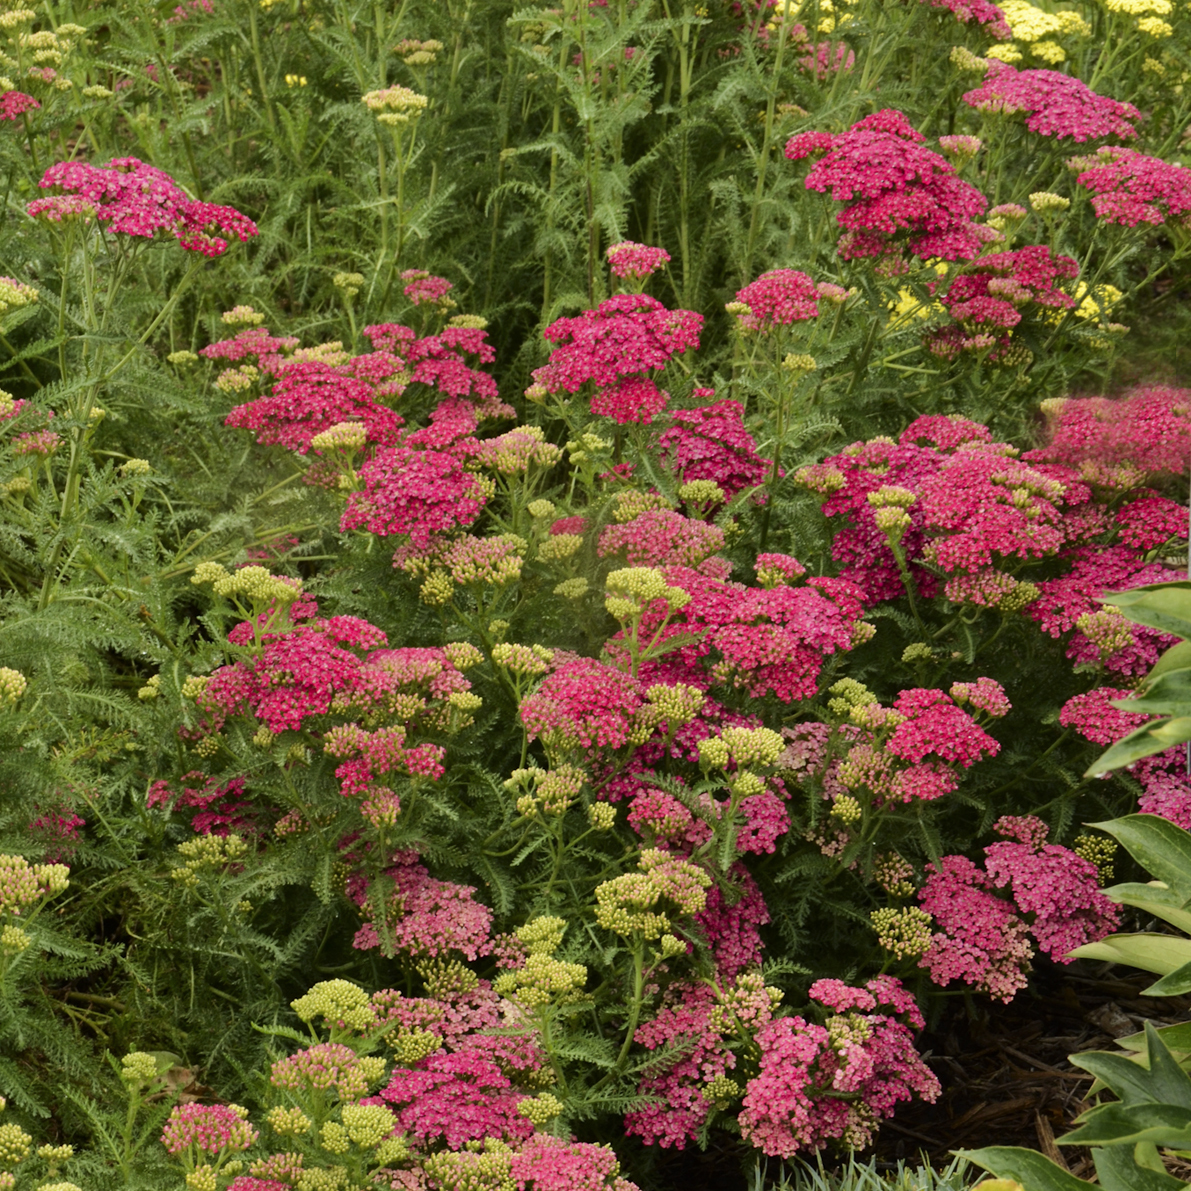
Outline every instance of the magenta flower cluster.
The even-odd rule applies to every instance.
[[[989,206],[984,194],[956,176],[955,168],[941,156],[923,146],[924,137],[912,127],[901,112],[887,108],[861,120],[844,133],[833,135],[821,132],[800,133],[789,140],[784,152],[792,161],[815,155],[819,157],[805,179],[806,188],[828,193],[834,201],[849,204],[835,217],[845,232],[839,243],[839,254],[845,259],[886,256],[905,251],[924,259],[962,260],[976,258],[985,243],[999,234],[973,222]]]
[[[1041,135],[1081,142],[1113,136],[1128,139],[1136,137],[1135,123],[1142,115],[1134,105],[1096,94],[1078,78],[1047,69],[1019,70],[1010,65],[992,58],[982,86],[963,94],[963,101],[981,112],[1026,113],[1026,128]]]
[[[50,197],[29,202],[28,214],[52,219],[63,205],[73,212],[85,209],[113,233],[151,239],[160,230],[170,232],[184,248],[211,257],[225,253],[231,237],[242,242],[258,234],[256,224],[233,207],[194,200],[165,172],[131,157],[114,159],[104,168],[80,161],[59,162],[47,169],[39,184],[42,189],[56,192]]]

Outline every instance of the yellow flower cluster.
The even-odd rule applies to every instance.
[[[1047,12],[1023,0],[1006,0],[1000,6],[1013,32],[1013,42],[994,46],[987,52],[989,57],[1009,62],[1018,60],[1023,56],[1019,46],[1024,46],[1031,56],[1052,65],[1063,62],[1067,56],[1066,50],[1056,39],[1065,37],[1078,38],[1087,37],[1091,31],[1089,23],[1076,11]]]

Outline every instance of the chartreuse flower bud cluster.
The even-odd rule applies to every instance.
[[[248,847],[240,835],[230,834],[224,837],[212,835],[199,836],[178,845],[177,850],[183,862],[171,870],[170,876],[184,887],[193,888],[199,884],[200,872],[222,870],[226,865],[242,860],[248,853]]]
[[[649,567],[630,567],[613,571],[607,576],[605,605],[610,614],[623,624],[632,625],[637,623],[645,611],[659,600],[664,600],[671,612],[679,610],[690,601],[690,594],[685,590],[667,584],[661,570]]]
[[[6,706],[13,706],[27,690],[27,681],[23,674],[16,670],[8,667],[0,667],[0,707]]]
[[[880,945],[897,959],[915,958],[925,953],[932,941],[932,919],[930,914],[918,907],[884,908],[872,911],[870,917]]]
[[[6,918],[10,916],[28,923],[38,912],[47,899],[65,890],[69,884],[67,867],[59,864],[30,864],[23,856],[0,854],[0,913]],[[26,950],[32,941],[29,932],[9,920],[0,927],[0,968],[6,967],[9,958]]]
[[[8,277],[0,277],[0,318],[14,310],[34,304],[38,301],[38,291],[33,287],[29,285]]]
[[[530,1011],[552,1004],[572,1003],[582,999],[588,971],[584,965],[566,962],[556,958],[554,954],[561,944],[566,925],[564,920],[551,916],[536,918],[517,930],[516,935],[529,952],[523,967],[502,974],[493,984],[494,991]]]
[[[196,567],[191,578],[192,584],[199,585],[211,583],[215,594],[238,602],[242,598],[253,604],[266,605],[274,603],[289,604],[301,594],[302,586],[301,580],[274,576],[264,567],[257,565],[246,566],[229,573],[220,563],[204,562]]]
[[[443,1151],[432,1155],[423,1161],[423,1170],[435,1185],[455,1191],[517,1191],[518,1184],[511,1176],[513,1151],[506,1143],[494,1138],[486,1138],[481,1142],[469,1142],[461,1152]]]
[[[320,1019],[331,1032],[333,1041],[339,1033],[364,1033],[376,1026],[376,1012],[367,993],[357,985],[342,978],[318,983],[311,987],[307,993],[291,1002],[291,1007],[300,1019],[309,1025]]]
[[[695,719],[704,704],[705,696],[699,688],[679,683],[674,685],[656,684],[647,689],[645,701],[634,714],[630,738],[634,744],[642,744],[664,726],[668,738],[672,738],[681,728]]]
[[[1104,836],[1081,835],[1075,838],[1073,849],[1076,855],[1096,866],[1099,884],[1103,886],[1114,877],[1114,862],[1117,849],[1116,841]]]
[[[726,772],[726,784],[736,800],[760,793],[764,788],[764,780],[753,769],[773,767],[784,748],[784,742],[779,733],[766,728],[727,727],[718,735],[699,742],[698,749],[701,768]]]
[[[516,1106],[516,1111],[536,1126],[541,1127],[562,1113],[564,1106],[560,1100],[548,1091],[535,1097],[528,1097],[519,1101]]]
[[[563,815],[575,801],[587,779],[587,774],[580,768],[566,763],[549,770],[533,769],[517,769],[504,784],[504,788],[512,792],[521,791],[516,803],[518,813],[527,818],[553,818]]]
[[[656,849],[642,852],[638,872],[623,874],[598,886],[595,891],[596,898],[595,919],[601,927],[624,937],[638,936],[646,940],[660,940],[663,935],[671,934],[671,919],[665,907],[673,903],[683,915],[695,915],[706,906],[706,889],[712,884],[707,873],[688,861]]]
[[[378,122],[391,126],[397,126],[421,115],[428,105],[427,97],[403,86],[395,85],[385,89],[368,92],[362,96],[362,102],[376,114]]]

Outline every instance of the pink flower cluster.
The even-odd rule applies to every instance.
[[[197,834],[225,836],[232,832],[242,832],[254,828],[255,816],[251,804],[245,801],[245,779],[241,777],[232,778],[223,784],[199,771],[192,771],[179,778],[180,790],[176,790],[164,779],[153,782],[150,786],[147,798],[147,807],[164,806],[171,809],[193,808],[195,812],[191,818],[190,826]]]
[[[373,700],[376,682],[362,653],[385,645],[385,635],[368,622],[355,617],[342,616],[315,619],[294,625],[286,631],[267,634],[257,656],[214,671],[197,702],[210,719],[210,727],[217,731],[231,714],[252,714],[273,733],[301,729],[309,717],[325,715],[334,710],[347,710],[359,700]]]
[[[1078,469],[1079,478],[1104,487],[1130,487],[1154,478],[1179,477],[1185,474],[1191,461],[1191,390],[1159,386],[1142,386],[1119,398],[1094,397],[1065,400],[1050,426],[1047,444],[1025,455],[1026,460]]]
[[[10,90],[0,96],[0,121],[15,121],[27,111],[37,109],[41,107],[40,103],[33,97],[16,90]]]
[[[747,1086],[739,1119],[743,1138],[767,1155],[786,1159],[801,1151],[819,1149],[834,1141],[862,1149],[870,1143],[880,1119],[891,1117],[897,1103],[917,1096],[931,1103],[942,1089],[913,1046],[913,1029],[924,1024],[913,1000],[892,977],[878,977],[859,990],[834,981],[821,981],[811,987],[810,997],[838,1012],[822,1027],[797,1016],[777,1018],[766,1023],[755,1035],[760,1052],[760,1072]]]
[[[671,257],[664,249],[648,246],[631,241],[620,241],[608,247],[605,254],[614,277],[642,280],[669,262]]]
[[[1014,34],[1001,9],[988,0],[930,0],[931,7],[945,9],[953,14],[959,22],[966,24],[974,20],[991,36],[1001,41],[1009,41]],[[919,0],[920,4],[927,0]]]
[[[477,518],[487,499],[483,489],[475,476],[465,471],[457,455],[433,450],[415,450],[405,446],[380,448],[358,471],[364,488],[350,494],[341,522],[341,530],[364,529],[377,535],[408,534],[412,545],[420,550],[430,547],[437,536],[471,524]]]
[[[1003,817],[996,825],[997,832],[1010,838],[985,847],[986,862],[983,870],[963,856],[944,856],[938,865],[927,865],[928,877],[918,895],[924,909],[934,917],[937,930],[919,963],[939,985],[958,979],[1007,1002],[1025,985],[1033,950],[1026,935],[1032,934],[1039,947],[1060,963],[1069,963],[1068,953],[1080,945],[1101,939],[1117,927],[1120,909],[1099,890],[1097,868],[1068,849],[1044,842],[1048,828],[1034,817]],[[993,891],[1008,888],[1011,901],[998,897]]]
[[[1082,142],[1113,136],[1130,139],[1137,135],[1133,125],[1141,116],[1135,105],[1096,94],[1077,78],[1048,69],[1018,70],[1006,63],[991,58],[983,86],[963,94],[964,102],[983,112],[1026,113],[1026,128],[1043,135]]]
[[[425,303],[441,304],[449,291],[453,288],[453,284],[445,278],[432,275],[423,270],[411,269],[402,272],[400,276],[402,281],[406,283],[403,288],[403,293],[416,306]]]
[[[575,393],[588,383],[596,389],[593,412],[597,402],[620,422],[649,422],[667,404],[650,373],[664,368],[671,356],[698,347],[702,316],[687,310],[671,311],[655,299],[643,294],[617,294],[578,316],[558,319],[543,331],[544,337],[555,345],[548,363],[533,373],[535,383],[549,393]],[[606,397],[600,397],[604,390],[617,390]]]
[[[791,269],[776,269],[765,273],[736,293],[736,301],[748,306],[748,314],[740,317],[740,326],[746,330],[768,332],[774,328],[817,317],[819,312],[817,302],[820,296],[816,283],[807,274]]]
[[[488,952],[492,916],[489,908],[474,899],[476,888],[432,877],[415,852],[407,851],[392,855],[393,866],[386,870],[386,876],[392,883],[388,906],[389,916],[383,924],[367,920],[353,938],[353,947],[359,950],[380,948],[387,954],[399,951],[418,960],[459,953],[471,961]],[[363,908],[368,904],[368,883],[358,875],[349,882],[349,895]]]
[[[248,1149],[257,1139],[258,1133],[246,1120],[247,1111],[228,1105],[203,1105],[194,1102],[173,1107],[161,1135],[161,1142],[172,1156],[185,1152],[216,1155],[225,1150],[230,1153]]]
[[[973,222],[987,207],[987,199],[974,187],[958,178],[953,166],[940,155],[921,146],[925,138],[911,126],[901,112],[887,108],[863,119],[840,135],[811,131],[793,136],[784,151],[791,161],[822,153],[804,180],[807,188],[830,193],[832,200],[849,204],[836,217],[845,234],[839,242],[839,254],[846,259],[889,255],[905,250],[918,257],[950,260],[973,259],[996,233]]]
[[[1016,833],[1023,838],[994,843],[985,848],[985,868],[995,888],[1009,888],[1019,913],[1033,915],[1031,931],[1040,949],[1060,963],[1072,963],[1069,952],[1086,943],[1098,941],[1118,926],[1120,909],[1099,890],[1097,866],[1063,847],[1044,843],[1047,827],[1036,819],[1026,824],[1034,830],[1022,832],[1020,823],[1002,818],[995,826],[1000,834]]]
[[[1191,830],[1191,776],[1187,774],[1185,749],[1178,747],[1140,760],[1130,768],[1129,774],[1141,787],[1137,810],[1167,819],[1185,830]],[[1101,687],[1074,697],[1061,708],[1060,722],[1094,743],[1108,746],[1123,738],[1149,719],[1148,715],[1111,706],[1112,702],[1130,699],[1137,692],[1124,688]]]
[[[634,722],[634,716],[644,701],[639,682],[623,671],[589,658],[574,657],[563,661],[545,678],[535,693],[522,701],[519,714],[531,739],[544,738],[573,749],[618,748],[629,742]]]
[[[1008,344],[1008,336],[999,334],[1013,329],[1023,319],[1022,308],[1033,304],[1053,309],[1072,308],[1075,301],[1055,284],[1061,279],[1074,279],[1078,274],[1078,264],[1070,257],[1053,255],[1046,246],[1032,246],[1020,250],[987,255],[974,262],[965,273],[956,278],[938,298],[953,319],[964,325],[966,331],[991,331],[996,334],[1002,347]]]
[[[670,424],[659,436],[658,443],[662,459],[683,484],[697,480],[712,480],[730,497],[745,489],[763,484],[771,469],[772,463],[758,454],[755,441],[743,426],[743,407],[736,401],[727,400],[687,410],[673,411]],[[712,397],[714,390],[696,390],[695,396]]]
[[[1133,227],[1141,223],[1159,225],[1171,220],[1186,224],[1191,213],[1191,181],[1187,169],[1130,149],[1103,146],[1096,154],[1070,160],[1067,165],[1079,170],[1076,182],[1092,192],[1092,206],[1097,216],[1107,222]]]
[[[398,1131],[410,1134],[422,1144],[443,1142],[452,1150],[462,1149],[466,1142],[490,1137],[523,1142],[534,1133],[534,1125],[516,1111],[517,1103],[526,1096],[525,1090],[516,1088],[497,1062],[476,1047],[452,1052],[437,1052],[418,1062],[413,1069],[396,1069],[380,1096],[395,1110]]]
[[[660,631],[663,639],[695,637],[668,656],[672,674],[705,690],[709,685],[721,684],[736,688],[756,699],[770,694],[787,703],[814,696],[825,657],[853,647],[862,610],[861,594],[849,581],[814,577],[801,587],[752,588],[718,579],[687,567],[671,566],[663,570],[667,582],[688,592],[691,599],[663,630],[664,611],[658,606],[643,615],[639,632],[647,641]],[[619,649],[620,634],[609,643],[613,653]]]
[[[26,208],[31,216],[52,213],[61,202],[88,204],[96,219],[115,233],[151,239],[159,229],[170,232],[184,248],[214,257],[223,254],[229,246],[228,237],[243,241],[258,234],[256,224],[233,207],[191,200],[168,174],[134,157],[113,159],[106,168],[79,161],[63,161],[48,168],[39,184],[42,190],[55,190],[55,196],[31,201]]]
[[[276,445],[305,454],[311,450],[311,438],[342,422],[361,422],[368,441],[390,446],[399,441],[403,418],[378,402],[376,386],[352,374],[348,368],[318,361],[286,362],[280,369],[281,375],[269,395],[236,407],[226,416],[225,425],[254,431],[261,445]],[[386,363],[389,375],[399,372],[403,361],[391,356]]]
[[[845,514],[850,524],[833,536],[833,555],[843,566],[841,575],[856,583],[870,600],[897,598],[904,590],[904,580],[887,532],[878,521],[887,499],[906,502],[897,544],[910,566],[919,591],[930,596],[937,590],[937,576],[912,565],[919,559],[944,572],[979,577],[1007,560],[1042,558],[1058,553],[1065,540],[1061,502],[1065,489],[1058,479],[1007,456],[1012,448],[991,442],[987,428],[961,418],[918,418],[895,443],[883,438],[857,444],[799,473],[802,484],[823,495],[823,511],[828,517]],[[987,595],[971,602],[996,602],[996,583]],[[1006,591],[1017,584],[1009,579]]]

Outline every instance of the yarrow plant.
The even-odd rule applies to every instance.
[[[720,1163],[871,1149],[900,1105],[940,1094],[934,1032],[1098,946],[1124,921],[1103,886],[1114,858],[1100,824],[1133,810],[1191,826],[1185,752],[1164,746],[1111,777],[1088,776],[1100,750],[1147,731],[1173,622],[1130,618],[1127,592],[1185,576],[1191,397],[1180,376],[1187,221],[1188,13],[1162,0],[1077,1],[1054,13],[1021,0],[878,4],[538,7],[497,20],[490,6],[378,5],[300,14],[272,0],[190,0],[155,21],[74,25],[38,6],[0,12],[0,170],[23,212],[0,227],[7,272],[0,280],[0,833],[8,891],[0,927],[0,1092],[14,1103],[0,1143],[14,1186],[55,1187],[69,1145],[95,1180],[195,1191],[653,1190],[660,1167],[641,1147],[707,1147]]]

